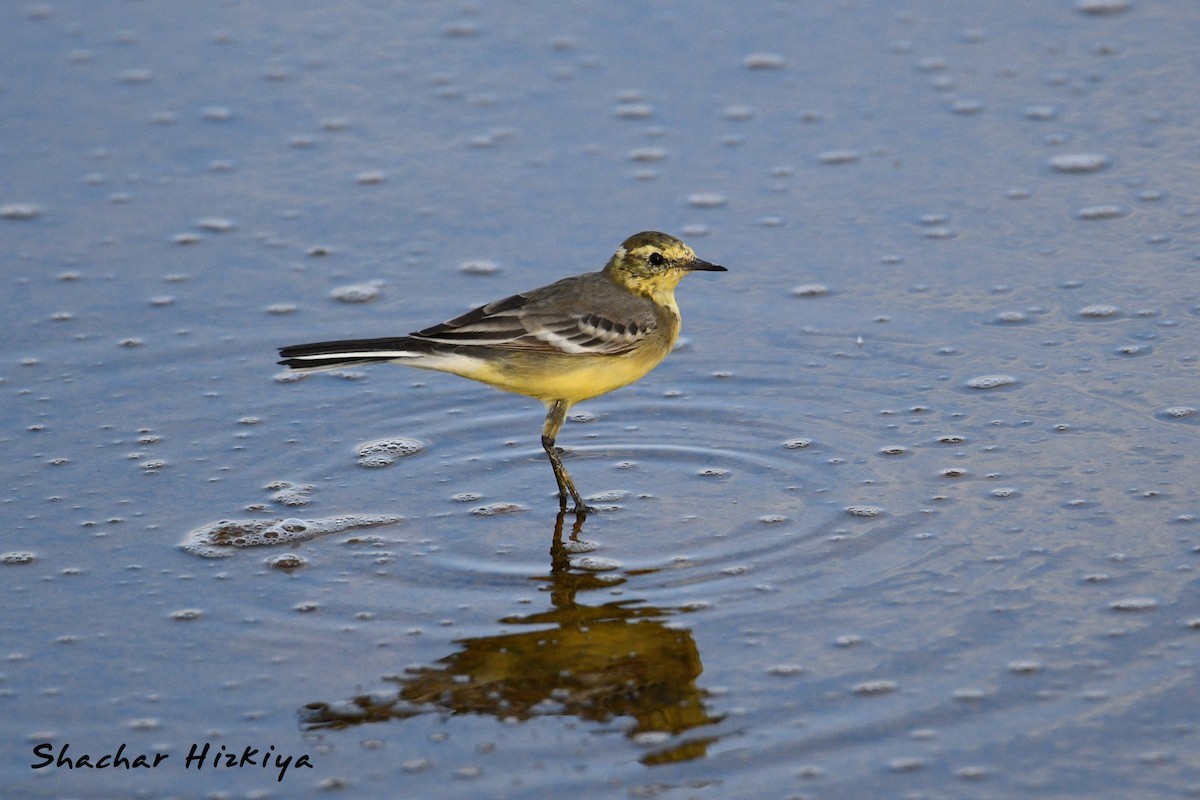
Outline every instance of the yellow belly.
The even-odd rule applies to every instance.
[[[654,349],[643,349],[637,353],[621,356],[595,356],[583,358],[557,357],[543,360],[534,358],[516,358],[484,367],[467,376],[503,390],[533,397],[544,402],[564,400],[572,404],[601,395],[640,379],[660,363],[667,351]]]

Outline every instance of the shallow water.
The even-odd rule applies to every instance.
[[[95,4],[63,2],[0,9],[0,231],[4,317],[0,661],[0,774],[24,797],[510,797],[844,798],[1187,797],[1200,792],[1197,434],[1200,417],[1196,5],[1188,3],[918,4],[899,14],[887,3],[661,6],[384,8],[358,3]],[[601,510],[577,525],[556,516],[553,478],[538,444],[541,406],[454,378],[381,366],[290,380],[274,364],[274,347],[307,340],[406,333],[500,296],[600,266],[624,236],[645,228],[668,230],[731,272],[683,282],[684,345],[644,381],[580,406],[559,437],[575,481]],[[179,547],[194,530],[268,522],[297,538],[281,546],[225,547],[208,559]],[[55,754],[168,753],[158,769],[31,768],[41,742]],[[290,766],[185,768],[190,747],[291,755]],[[350,516],[382,524],[311,535]]]

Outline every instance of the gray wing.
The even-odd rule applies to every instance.
[[[618,288],[606,279],[593,274],[567,279],[540,289],[495,301],[451,320],[411,334],[412,338],[445,345],[570,355],[618,355],[633,350],[658,327],[651,301]]]

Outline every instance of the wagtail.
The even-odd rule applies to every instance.
[[[601,271],[582,274],[490,303],[448,321],[401,337],[345,340],[296,345],[280,348],[281,363],[294,369],[318,369],[365,363],[388,362],[460,375],[506,391],[537,398],[548,407],[541,440],[556,478],[561,510],[566,510],[568,495],[573,501],[576,515],[589,511],[560,457],[554,442],[573,404],[598,396],[640,379],[661,362],[678,339],[682,321],[673,291],[683,276],[692,271],[726,271],[724,267],[699,259],[690,247],[675,238],[659,232],[643,232],[626,239]]]

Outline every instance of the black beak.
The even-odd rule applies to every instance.
[[[685,270],[692,271],[710,271],[717,272],[728,271],[725,267],[698,259],[696,259],[683,266]]]

